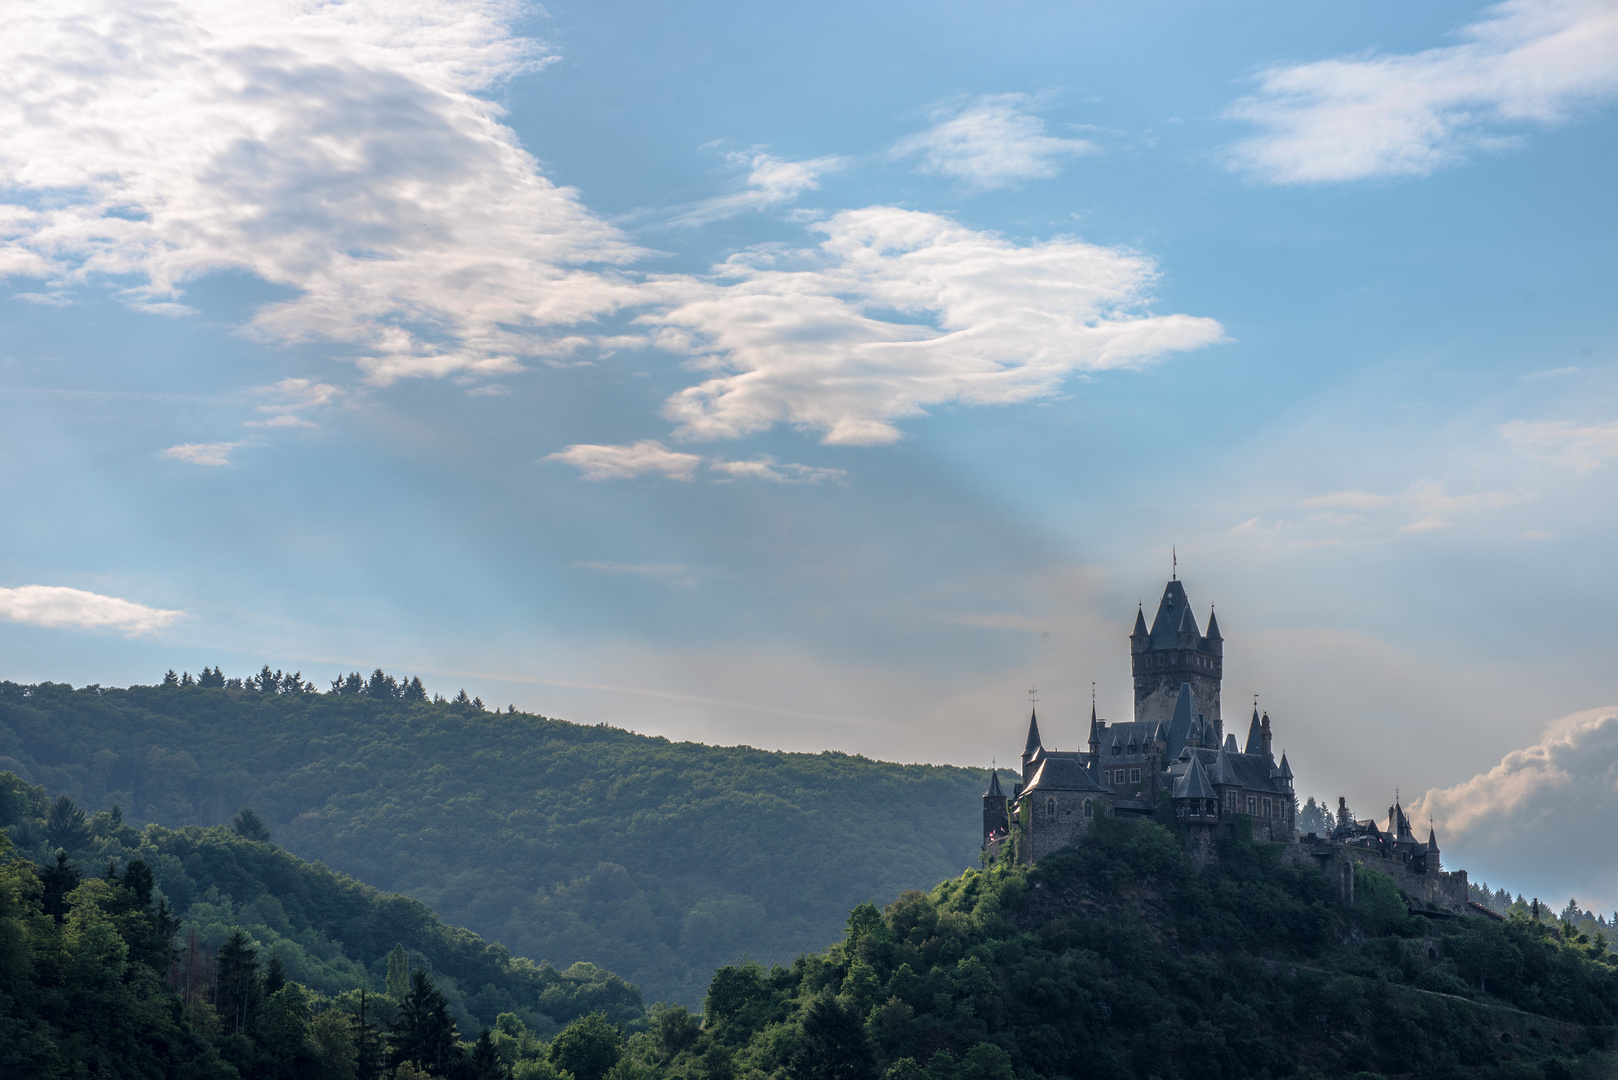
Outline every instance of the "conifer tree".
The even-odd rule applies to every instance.
[[[460,1059],[455,1022],[449,1014],[446,1000],[421,967],[411,973],[410,987],[399,1007],[390,1031],[390,1065],[395,1068],[407,1061],[416,1063],[436,1076],[448,1076]]]
[[[260,842],[269,842],[272,837],[271,830],[261,816],[252,807],[242,807],[236,814],[231,823],[232,830],[245,839]]]
[[[178,688],[180,684],[179,678],[172,668],[167,670],[163,678],[161,685],[165,688]]]
[[[239,1033],[246,1027],[257,995],[257,950],[244,932],[239,927],[220,948],[217,959],[216,1006],[231,1031]]]

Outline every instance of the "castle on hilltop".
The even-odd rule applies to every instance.
[[[1401,806],[1390,807],[1386,832],[1373,821],[1353,821],[1340,798],[1338,819],[1329,836],[1298,837],[1294,775],[1285,752],[1276,760],[1271,719],[1255,706],[1243,741],[1225,730],[1221,706],[1224,642],[1212,609],[1203,634],[1178,576],[1166,585],[1149,629],[1141,609],[1129,636],[1134,690],[1134,719],[1112,723],[1099,718],[1092,704],[1087,747],[1077,751],[1045,748],[1036,712],[1031,711],[1021,762],[1021,778],[1008,799],[995,772],[983,797],[983,847],[992,860],[1009,845],[1020,862],[1030,863],[1062,847],[1079,844],[1098,817],[1157,816],[1168,801],[1199,857],[1207,857],[1215,833],[1238,819],[1250,822],[1254,838],[1289,844],[1292,858],[1312,858],[1324,872],[1337,873],[1351,899],[1354,865],[1376,859],[1378,869],[1393,873],[1407,892],[1458,911],[1467,907],[1466,872],[1442,873],[1435,832],[1424,842],[1417,839]]]

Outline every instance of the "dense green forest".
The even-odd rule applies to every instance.
[[[87,815],[65,794],[51,801],[43,787],[30,787],[10,773],[0,773],[0,826],[14,854],[41,868],[44,909],[54,911],[77,882],[140,863],[175,930],[176,947],[206,964],[238,930],[246,933],[267,963],[273,957],[286,978],[333,999],[360,990],[385,992],[390,954],[430,973],[450,1012],[464,1026],[493,1025],[500,1013],[513,1012],[538,1034],[550,1035],[574,1019],[597,1011],[632,1029],[645,1014],[639,990],[619,977],[583,962],[562,971],[518,957],[466,930],[446,926],[423,902],[378,890],[293,856],[268,840],[267,828],[251,809],[241,811],[230,826],[134,829],[114,811]]]
[[[646,1032],[629,1039],[623,1054],[644,1076],[712,1080],[776,1076],[798,1080],[1029,1080],[1043,1077],[1218,1078],[1411,1076],[1500,1080],[1561,1080],[1612,1075],[1618,1038],[1618,972],[1603,943],[1562,922],[1455,917],[1410,904],[1387,875],[1360,869],[1352,906],[1311,866],[1287,866],[1280,846],[1233,834],[1219,842],[1217,861],[1204,872],[1194,871],[1174,830],[1150,821],[1102,819],[1083,847],[1054,853],[1035,866],[974,869],[926,894],[909,893],[882,910],[867,904],[852,911],[842,943],[784,966],[737,965],[716,973],[699,1022],[677,1010],[657,1010]]]
[[[241,862],[227,877],[242,888],[260,887],[259,871],[280,888],[254,899],[291,937],[258,924],[259,939],[228,914],[231,904],[215,883],[189,911],[201,924],[177,917],[144,858],[110,859],[103,873],[87,876],[62,852],[45,866],[15,855],[9,831],[0,832],[0,1076],[45,1080],[77,1078],[241,1080],[600,1080],[620,1057],[625,1034],[645,1026],[637,991],[613,977],[589,970],[559,973],[510,960],[499,950],[421,916],[417,902],[379,896],[284,857],[263,859],[270,844],[241,835],[263,827],[251,816],[238,820],[235,839],[222,829],[189,829],[186,864],[202,859],[205,878]],[[516,1012],[502,1012],[470,1038],[466,1016],[456,1019],[451,976],[429,973],[425,957],[396,943],[369,977],[324,931],[337,926],[359,939],[393,929],[425,945],[465,978],[486,978],[482,998],[514,998],[550,1037],[544,1039]],[[316,991],[293,978],[295,967],[319,981],[356,984],[335,994]],[[87,824],[61,801],[52,806],[49,824]],[[153,825],[137,854],[152,854],[171,837]],[[102,818],[96,836],[124,846],[116,823]],[[204,945],[216,924],[229,926],[214,950]],[[312,960],[291,943],[297,938],[320,959]],[[306,916],[318,930],[295,933]]]
[[[976,861],[986,770],[888,764],[838,753],[793,754],[675,742],[515,712],[490,712],[476,700],[431,698],[418,680],[351,675],[320,691],[298,675],[266,671],[251,679],[230,679],[209,668],[199,680],[172,676],[165,685],[122,689],[0,683],[0,766],[96,812],[120,808],[131,825],[218,825],[249,804],[264,816],[278,845],[377,887],[420,899],[451,924],[465,926],[521,955],[565,968],[582,959],[619,973],[657,1000],[698,1004],[714,968],[746,955],[768,964],[834,940],[850,907],[952,877]]]

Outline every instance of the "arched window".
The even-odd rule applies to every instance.
[[[1083,809],[1084,817],[1089,818],[1093,816],[1092,802],[1089,798],[1084,801],[1084,807]]]
[[[1056,816],[1056,800],[1053,798],[1047,798],[1047,815],[1053,818]]]

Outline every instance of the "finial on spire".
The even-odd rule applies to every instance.
[[[1177,580],[1177,546],[1171,545],[1171,580]]]
[[[1031,705],[1037,704],[1037,690],[1031,687],[1028,692]]]
[[[1092,679],[1092,713],[1094,714],[1096,707],[1096,683]]]

